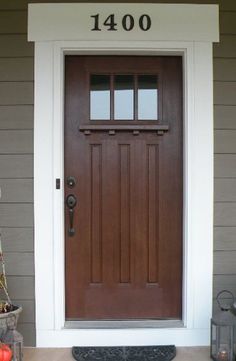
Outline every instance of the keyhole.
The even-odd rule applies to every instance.
[[[76,182],[76,181],[75,177],[71,176],[70,175],[67,179],[67,184],[69,188],[73,188],[75,186]]]

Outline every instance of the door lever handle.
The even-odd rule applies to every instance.
[[[73,226],[74,220],[74,207],[75,207],[77,203],[77,199],[76,198],[73,194],[69,194],[66,199],[66,204],[69,209],[69,228],[68,233],[70,237],[74,236],[75,232],[74,225]]]

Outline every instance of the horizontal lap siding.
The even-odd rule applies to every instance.
[[[32,178],[33,176],[33,155],[31,154],[0,154],[0,179],[17,178]],[[1,107],[0,110],[1,112]]]
[[[0,105],[32,105],[33,103],[33,83],[31,82],[8,82],[2,81],[4,82],[0,82]]]
[[[24,309],[20,319],[19,329],[24,335],[26,345],[35,345],[34,306],[34,276],[33,253],[33,105],[33,57],[34,45],[27,42],[27,8],[28,0],[0,0],[0,186],[2,190],[2,197],[0,201],[0,223],[7,266],[9,290],[12,297],[17,304],[22,304]],[[219,0],[220,7],[221,37],[221,42],[214,45],[214,108],[215,130],[215,193],[214,284],[214,297],[221,288],[228,288],[236,294],[236,270],[235,266],[236,244],[236,126],[236,0]],[[163,0],[155,2],[168,3],[216,3],[216,0],[174,1]],[[131,0],[128,2],[145,2],[142,0]],[[31,0],[31,4],[39,1]],[[66,2],[53,0],[52,2]],[[41,0],[46,3],[50,1]],[[78,2],[74,0],[69,2]]]
[[[228,82],[236,81],[236,59],[234,58],[216,58],[214,61],[214,80],[217,81],[230,81]]]
[[[33,57],[34,51],[34,47],[33,43],[28,43],[27,40],[27,35],[25,34],[1,34],[0,37],[0,58],[10,58],[8,57],[16,58],[20,58]]]
[[[234,178],[216,178],[215,181],[215,201],[218,202],[236,202],[236,179]]]
[[[33,180],[31,179],[0,179],[0,186],[2,195],[1,196],[0,200],[0,204],[5,202],[12,203],[33,203]]]
[[[0,227],[32,227],[33,223],[33,206],[32,204],[24,203],[1,203],[0,206]]]
[[[4,1],[0,1],[0,49],[0,186],[1,190],[0,207],[0,229],[2,236],[3,250],[5,255],[6,271],[10,296],[15,304],[22,305],[23,311],[19,320],[19,331],[24,335],[24,342],[26,346],[35,344],[35,304],[34,281],[33,204],[33,87],[34,73],[33,44],[27,42],[27,12],[26,5],[17,11],[12,11],[11,6],[4,9]],[[7,3],[13,5],[13,1]],[[24,3],[19,0],[19,4]]]
[[[29,154],[33,153],[33,131],[31,130],[21,130],[17,129],[19,130],[1,130],[0,135],[0,153],[3,154]]]
[[[33,129],[33,105],[4,105],[6,106],[1,106],[0,121],[0,130],[2,129],[11,130],[9,129],[15,130],[20,129],[24,130]]]
[[[14,81],[12,82],[19,81],[33,81],[34,77],[34,62],[33,57],[26,57],[24,58],[0,58],[0,77],[1,81]]]
[[[68,1],[64,0],[54,0],[50,1],[46,0],[29,0],[31,1],[25,0],[1,0],[0,6],[0,10],[25,10],[26,7],[29,2],[32,3],[49,3],[47,2],[54,3],[64,3],[68,2],[70,3],[83,2],[87,2],[89,1],[83,0],[85,1],[71,0]],[[236,11],[236,4],[235,0],[194,0],[195,1],[187,0],[162,0],[158,1],[152,0],[154,1],[149,1],[155,3],[161,2],[159,3],[187,3],[208,4],[212,4],[219,3],[222,10],[229,11]],[[96,3],[104,2],[106,3],[111,2],[116,2],[123,3],[128,1],[126,0],[119,0],[121,1],[113,0],[102,0],[104,1],[98,0],[90,0],[89,2],[92,3]],[[127,2],[132,3],[145,3],[145,1],[143,0],[130,0]]]
[[[235,111],[236,107],[235,105],[229,106],[219,105],[215,105],[214,108],[214,115],[215,129],[236,129],[236,124]]]
[[[214,233],[214,246],[216,251],[236,251],[236,226],[229,226],[225,227],[219,226],[215,226]]]
[[[0,34],[26,34],[27,32],[27,10],[17,11],[2,10],[0,13]]]
[[[13,228],[9,227],[5,227],[3,228],[2,229],[2,238],[3,238],[5,242],[4,247],[4,251],[7,252],[33,252],[34,248],[33,247],[33,227],[15,227]]]
[[[215,203],[214,222],[215,226],[214,231],[214,273],[213,288],[214,294],[213,311],[217,310],[217,304],[215,300],[217,293],[223,289],[227,289],[232,291],[236,297],[236,264],[235,260],[236,256],[236,1],[231,2],[227,9],[228,1],[224,1],[225,4],[221,13],[220,20],[221,32],[220,43],[214,45],[214,102],[215,138]]]

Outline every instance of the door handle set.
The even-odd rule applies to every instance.
[[[76,198],[73,194],[69,194],[66,199],[66,204],[69,210],[69,226],[68,233],[70,237],[74,236],[75,232],[74,225],[74,209],[77,203],[77,199]]]

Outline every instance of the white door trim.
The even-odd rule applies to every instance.
[[[35,225],[35,274],[37,347],[69,347],[73,345],[130,345],[175,344],[181,346],[209,345],[209,321],[211,316],[212,302],[213,218],[213,102],[212,45],[211,41],[128,41],[124,40],[114,41],[76,41],[39,41],[35,43],[35,141],[34,145],[35,159],[34,165]],[[65,329],[64,293],[64,204],[63,173],[63,144],[64,60],[64,54],[120,54],[143,55],[182,54],[184,61],[184,235],[184,246],[183,265],[184,269],[183,288],[183,327],[175,328],[109,329]],[[56,191],[55,184],[56,178],[61,179],[61,189]]]

